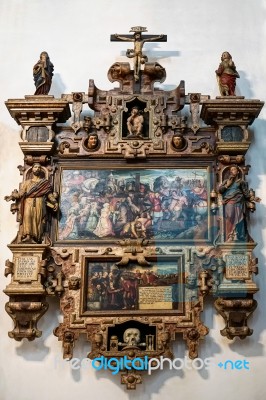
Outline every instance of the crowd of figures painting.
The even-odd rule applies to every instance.
[[[59,232],[58,236],[59,240],[106,239],[118,238],[177,239],[206,239],[208,226],[207,221],[208,210],[206,169],[181,169],[179,170],[133,170],[129,171],[115,170],[111,171],[101,170],[64,170],[62,176]]]

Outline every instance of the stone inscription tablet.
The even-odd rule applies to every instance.
[[[19,281],[28,281],[37,280],[38,270],[38,264],[39,258],[36,256],[22,256],[18,258],[16,258],[14,280]]]
[[[226,278],[229,279],[249,279],[249,272],[248,257],[247,255],[237,254],[231,254],[226,256]]]

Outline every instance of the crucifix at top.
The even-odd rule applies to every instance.
[[[142,36],[142,32],[147,32],[147,27],[136,26],[131,28],[130,32],[134,32],[134,35],[121,35],[117,34],[111,35],[111,41],[121,41],[134,42],[134,49],[127,49],[126,56],[129,58],[133,58],[134,64],[134,77],[136,82],[139,81],[140,75],[140,70],[141,64],[145,64],[148,60],[148,57],[142,53],[142,49],[145,42],[167,42],[167,35],[162,34],[154,36],[150,35],[146,35]]]

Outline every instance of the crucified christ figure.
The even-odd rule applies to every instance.
[[[145,38],[141,37],[141,32],[135,32],[133,36],[134,37],[131,37],[121,36],[117,34],[114,35],[116,39],[118,39],[122,41],[134,42],[134,49],[127,49],[126,56],[129,58],[133,58],[134,64],[134,75],[135,81],[139,81],[139,76],[140,68],[141,64],[145,64],[148,60],[148,57],[142,53],[142,49],[145,42],[154,42],[158,40],[163,38],[164,36],[163,34],[151,37]]]

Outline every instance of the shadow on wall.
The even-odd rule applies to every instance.
[[[64,84],[60,74],[59,73],[55,73],[53,77],[52,86],[51,90],[49,94],[55,95],[53,96],[56,98],[61,98],[61,94],[65,93],[66,88],[65,84]]]
[[[243,96],[247,99],[252,99],[254,95],[251,89],[250,82],[251,81],[247,79],[247,74],[243,71],[238,71],[240,76],[240,78],[236,80],[236,95],[239,96]]]
[[[177,51],[165,51],[161,50],[157,51],[152,51],[155,49],[152,47],[156,47],[158,46],[153,46],[150,48],[149,49],[148,44],[145,52],[145,47],[143,52],[148,58],[148,62],[159,62],[160,59],[164,59],[176,57],[176,58],[181,56],[181,52]],[[120,55],[126,57],[126,51],[121,51]],[[130,59],[126,58],[125,57],[125,62]]]

